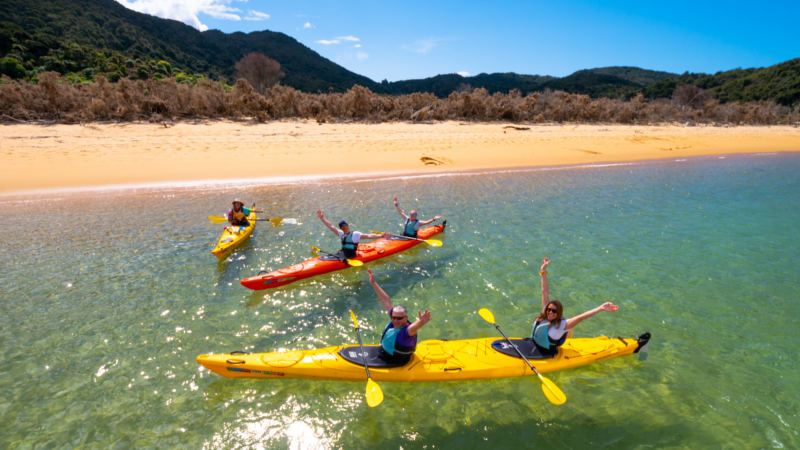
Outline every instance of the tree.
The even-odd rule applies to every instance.
[[[7,56],[0,60],[0,75],[6,75],[13,79],[20,79],[26,76],[27,72],[25,69],[15,57]]]
[[[712,92],[698,87],[694,85],[687,84],[679,86],[674,90],[672,98],[675,103],[680,106],[688,106],[697,109],[702,109],[706,101],[707,101],[713,98],[713,94]]]
[[[252,85],[257,92],[263,95],[266,89],[271,87],[277,83],[285,74],[281,71],[281,65],[275,60],[257,52],[251,52],[238,61],[235,65],[237,76],[246,80]]]

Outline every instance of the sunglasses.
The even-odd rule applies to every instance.
[[[557,313],[558,310],[554,308],[546,308],[546,311],[550,312]]]
[[[407,317],[405,316],[401,316],[397,317],[393,316],[390,318],[393,320],[401,320]]]

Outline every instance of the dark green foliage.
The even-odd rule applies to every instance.
[[[640,92],[642,86],[622,78],[612,75],[608,75],[587,70],[583,70],[574,73],[567,77],[550,81],[544,87],[554,90],[559,90],[572,93],[581,93],[586,94],[593,98],[605,97],[614,98],[631,98]]]
[[[664,79],[674,76],[676,74],[660,71],[647,70],[635,67],[621,66],[608,67],[591,69],[587,70],[589,72],[601,75],[610,75],[636,84],[640,86],[647,86]]]
[[[13,79],[19,79],[23,78],[27,75],[27,71],[25,69],[14,57],[9,56],[0,60],[0,75],[5,75]]]
[[[711,91],[720,102],[746,102],[766,100],[773,100],[779,104],[786,105],[794,105],[800,103],[800,57],[770,67],[754,69],[736,69],[711,75],[686,73],[659,81],[645,88],[644,93],[645,97],[650,98],[670,97],[677,87],[685,85],[692,85]]]
[[[235,84],[235,63],[251,52],[261,53],[277,61],[284,76],[280,83],[306,93],[345,93],[357,85],[377,94],[404,95],[421,92],[432,94],[441,99],[482,88],[488,95],[514,92],[522,96],[547,90],[586,95],[590,98],[632,99],[642,93],[645,99],[672,99],[677,87],[691,84],[711,93],[717,103],[771,100],[787,106],[800,104],[800,58],[761,69],[737,69],[712,75],[687,73],[678,75],[629,67],[611,67],[583,70],[562,78],[510,73],[481,74],[470,77],[448,74],[424,79],[377,83],[329,61],[285,34],[268,31],[226,34],[216,30],[201,32],[177,21],[162,19],[128,10],[113,0],[0,0],[0,71],[11,78],[34,81],[41,72],[56,71],[70,81],[84,83],[102,77],[111,83],[126,78],[135,80],[172,79],[179,83],[195,84],[204,79],[220,80],[226,86]],[[517,113],[507,109],[506,117],[516,117]]]
[[[226,34],[213,30],[202,32],[177,21],[162,19],[128,10],[114,0],[55,0],[51,1],[1,0],[0,9],[0,37],[7,36],[20,47],[5,50],[0,55],[12,54],[30,70],[37,69],[80,74],[88,66],[110,78],[123,72],[118,68],[126,60],[136,61],[136,67],[127,67],[136,78],[169,76],[170,70],[198,74],[211,78],[234,82],[234,64],[249,52],[258,51],[278,61],[286,75],[282,83],[309,92],[327,92],[329,88],[342,92],[356,84],[371,86],[375,84],[372,80],[349,71],[323,58],[287,35],[268,31]],[[110,67],[102,67],[102,58],[94,57],[96,52],[116,56]]]

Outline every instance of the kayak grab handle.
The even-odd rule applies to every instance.
[[[228,359],[225,361],[229,364],[244,364],[246,360],[240,359]],[[230,353],[232,355],[247,355],[251,353],[249,352],[241,351],[237,350]]]

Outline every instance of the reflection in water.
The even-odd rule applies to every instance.
[[[696,447],[800,447],[791,419],[797,415],[794,353],[800,344],[794,320],[800,314],[796,227],[800,220],[799,155],[772,155],[580,169],[305,184],[202,191],[93,193],[31,202],[0,201],[0,227],[8,233],[0,242],[0,334],[4,363],[0,379],[0,447],[262,447],[267,448],[472,447],[479,441],[495,447],[551,446]],[[367,281],[365,269],[370,266],[391,298],[412,310],[431,309],[433,316],[420,338],[455,339],[496,335],[475,313],[482,307],[491,309],[508,335],[526,336],[539,303],[538,264],[545,255],[551,258],[551,292],[564,302],[568,316],[613,299],[621,311],[583,322],[577,335],[631,336],[648,330],[654,334],[648,361],[620,358],[549,375],[570,399],[558,409],[546,403],[536,377],[449,383],[380,383],[386,398],[377,410],[366,407],[363,383],[302,380],[228,380],[197,367],[195,356],[208,352],[293,350],[357,343],[348,310],[356,311],[365,343],[377,343],[387,318]],[[420,246],[377,262],[270,291],[252,292],[238,284],[240,279],[307,259],[312,245],[333,250],[339,243],[313,213],[321,207],[332,220],[347,219],[357,229],[402,230],[391,199],[395,196],[427,217],[441,213],[448,221],[443,247]],[[253,198],[269,217],[295,218],[274,228],[260,222],[249,242],[220,264],[210,252],[221,230],[206,219],[234,196]],[[769,327],[753,311],[769,310]]]

